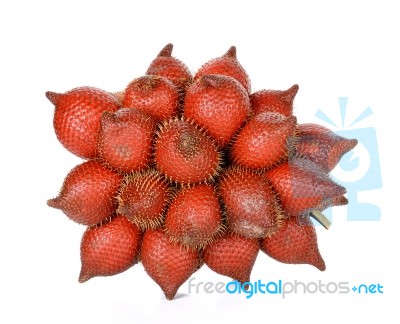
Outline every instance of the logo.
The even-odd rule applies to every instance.
[[[381,217],[381,212],[379,207],[372,201],[367,202],[361,200],[360,193],[370,190],[380,189],[382,186],[382,180],[376,131],[374,127],[357,128],[357,124],[373,114],[372,110],[369,106],[361,112],[354,120],[348,121],[347,115],[348,97],[339,97],[339,101],[340,123],[334,121],[321,110],[317,111],[315,116],[335,128],[334,132],[339,135],[348,138],[354,138],[358,140],[358,144],[354,149],[343,156],[340,162],[331,173],[333,179],[347,188],[347,196],[349,203],[347,206],[347,219],[350,221],[379,221]],[[332,219],[332,207],[323,212],[328,219]]]
[[[264,295],[279,296],[284,299],[291,295],[295,295],[299,294],[304,295],[317,294],[328,295],[337,294],[341,295],[345,294],[362,295],[379,295],[384,293],[384,287],[379,283],[365,283],[354,285],[347,281],[334,282],[336,281],[324,282],[322,280],[307,282],[297,280],[289,281],[280,280],[269,281],[257,280],[257,281],[241,283],[237,281],[231,281],[227,283],[221,282],[209,282],[197,281],[196,277],[191,277],[188,282],[188,293],[191,294],[193,293],[198,294],[204,293],[209,294],[222,294],[226,293],[243,295],[247,300],[256,295]]]

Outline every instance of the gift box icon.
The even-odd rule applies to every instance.
[[[348,138],[354,138],[358,140],[358,144],[354,149],[343,156],[340,162],[331,173],[333,179],[347,188],[347,196],[349,203],[347,206],[347,219],[350,221],[379,221],[381,216],[380,208],[371,201],[368,202],[360,201],[360,193],[369,190],[376,190],[382,188],[382,181],[377,138],[377,134],[375,128],[371,127],[358,128],[353,126],[372,114],[371,107],[366,108],[359,116],[346,127],[345,126],[348,97],[339,97],[339,105],[342,123],[340,127],[335,123],[324,113],[320,110],[317,111],[316,116],[336,128],[334,132],[339,135]],[[332,209],[330,208],[323,212],[327,218],[332,218]]]

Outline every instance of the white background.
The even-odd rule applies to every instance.
[[[399,287],[398,143],[399,139],[398,113],[400,12],[394,1],[198,1],[191,4],[187,1],[54,1],[2,0],[0,6],[0,196],[1,208],[0,241],[0,323],[174,323],[201,322],[338,323],[362,322],[399,323],[398,291]],[[53,107],[43,94],[48,90],[62,92],[81,85],[90,85],[112,91],[123,89],[130,80],[143,74],[150,62],[164,45],[171,42],[175,45],[173,55],[184,61],[194,72],[204,62],[223,53],[232,45],[236,45],[239,59],[250,75],[254,91],[264,88],[285,89],[297,82],[301,87],[294,103],[299,122],[319,122],[314,115],[319,108],[331,116],[338,116],[338,96],[349,96],[348,117],[353,119],[369,105],[375,113],[357,127],[376,127],[384,186],[379,190],[363,193],[362,200],[373,202],[381,208],[382,217],[380,222],[348,222],[344,208],[336,208],[332,229],[326,231],[317,227],[321,252],[328,268],[322,273],[307,265],[283,265],[260,253],[252,275],[253,280],[347,281],[351,283],[381,283],[385,293],[372,295],[300,294],[286,297],[257,295],[247,301],[242,295],[189,294],[186,283],[179,291],[181,297],[171,302],[165,300],[158,287],[139,265],[118,276],[94,279],[82,285],[77,282],[80,267],[79,246],[84,228],[68,220],[61,212],[47,207],[46,200],[56,195],[67,172],[82,160],[73,156],[58,143],[52,128]],[[205,267],[195,274],[198,281],[229,281],[224,277],[213,274]]]

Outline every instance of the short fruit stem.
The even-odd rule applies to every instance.
[[[311,213],[310,215],[315,219],[323,226],[327,229],[331,226],[331,222],[320,210],[314,209]]]

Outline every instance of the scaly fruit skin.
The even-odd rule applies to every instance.
[[[151,75],[147,75],[134,79],[127,87],[124,94],[123,107],[134,108],[152,117],[158,121],[167,119],[176,115],[179,110],[179,92],[173,83],[164,77]]]
[[[168,300],[173,299],[180,286],[202,265],[198,251],[186,248],[180,244],[172,242],[166,233],[160,230],[149,230],[145,232],[141,250],[141,260],[144,267],[149,276],[160,286]]]
[[[208,131],[211,136],[213,136],[219,146],[224,147],[228,144],[232,137],[244,123],[251,113],[250,102],[247,92],[239,82],[231,77],[219,75],[204,75],[189,87],[186,94],[184,108],[184,116],[195,121],[199,125]]]
[[[81,245],[81,258],[82,266],[78,282],[82,283],[96,276],[111,276],[122,272],[128,269],[136,263],[139,251],[141,239],[141,233],[138,227],[132,223],[127,218],[120,216],[115,216],[110,221],[95,227],[91,227],[86,230],[82,238]]]
[[[168,234],[172,240],[191,247],[202,247],[209,243],[220,231],[222,227],[221,222],[221,213],[219,200],[212,186],[203,184],[190,188],[182,189],[177,195],[170,205],[165,220],[165,227]]]
[[[339,162],[343,155],[353,149],[357,145],[358,141],[355,139],[348,139],[338,135],[332,131],[325,127],[315,124],[307,123],[309,124],[301,124],[297,126],[296,153],[300,156],[308,159],[314,162],[323,168],[325,172],[331,172]]]
[[[99,223],[114,213],[116,208],[116,202],[115,197],[122,180],[122,176],[106,167],[96,160],[90,160],[79,165],[72,169],[65,179],[58,197],[48,200],[47,204],[51,207],[62,210],[70,219],[80,224],[92,226]]]
[[[154,121],[150,116],[146,115],[135,109],[123,108],[114,113],[108,112],[103,113],[100,134],[98,144],[98,148],[100,158],[113,168],[126,173],[140,170],[148,167],[152,156],[153,137],[156,129],[156,125]]]
[[[207,266],[212,270],[222,275],[227,276],[242,283],[249,282],[250,280],[250,275],[259,251],[259,241],[256,239],[251,239],[232,234],[225,234],[225,235],[217,239],[204,248],[204,260]]]
[[[275,194],[268,183],[261,177],[250,171],[241,169],[236,167],[233,167],[223,174],[219,184],[219,191],[225,207],[227,221],[229,229],[233,232],[249,238],[261,238],[272,234],[278,229],[283,215],[276,199]]]
[[[164,213],[168,205],[171,198],[171,190],[165,180],[161,177],[157,171],[150,169],[151,170],[133,173],[125,176],[124,180],[117,196],[118,204],[117,213],[125,216],[144,230],[150,228],[155,228],[161,225]]]
[[[241,83],[249,94],[251,90],[251,83],[248,75],[240,63],[237,59],[236,52],[236,47],[232,46],[225,54],[220,57],[212,59],[200,67],[194,78],[195,81],[205,75],[210,74],[215,74],[228,76],[232,77]]]
[[[184,92],[187,87],[193,82],[193,78],[189,69],[185,64],[176,58],[172,56],[173,45],[170,43],[163,48],[155,59],[151,63],[146,72],[147,75],[155,75],[164,77],[172,81],[179,91]]]
[[[287,117],[281,114],[268,112],[263,112],[250,119],[234,139],[231,151],[231,159],[237,164],[254,169],[269,168],[277,164],[286,158],[293,145],[295,136],[296,117],[293,116]]]
[[[342,196],[340,196],[330,197],[322,201],[317,207],[318,210],[321,211],[325,210],[327,208],[334,206],[342,206],[347,205],[349,201],[348,200],[343,194]]]
[[[295,158],[265,173],[265,176],[271,184],[277,193],[283,208],[285,212],[292,216],[305,215],[317,208],[318,210],[322,206],[326,208],[337,199],[346,193],[346,189],[332,181],[330,178],[319,166],[312,162],[301,158]]]
[[[250,95],[250,100],[251,104],[254,114],[258,114],[262,112],[274,112],[282,114],[285,116],[293,116],[293,102],[299,88],[300,87],[296,84],[288,89],[283,91],[277,90],[262,90],[255,92]]]
[[[173,119],[164,124],[157,137],[155,143],[155,161],[160,172],[164,174],[172,181],[188,184],[206,181],[212,178],[216,175],[219,169],[220,161],[220,154],[212,140],[200,129],[193,124],[182,119]]]
[[[120,104],[115,96],[103,90],[91,87],[79,87],[62,94],[48,91],[46,94],[47,98],[55,105],[55,110],[53,123],[55,132],[58,139],[67,150],[80,157],[89,159],[97,157],[97,142],[100,130],[100,123],[103,112],[107,111],[114,112],[120,108]]]
[[[289,217],[285,222],[281,229],[273,235],[262,240],[261,243],[261,250],[272,258],[280,262],[292,264],[308,264],[312,265],[321,271],[325,271],[325,263],[320,254],[317,243],[317,238],[315,229],[308,217],[300,219],[296,217]]]
[[[82,268],[79,281],[84,282],[95,276],[107,276],[122,272],[141,260],[147,272],[163,290],[167,299],[173,299],[181,284],[205,263],[214,271],[241,282],[241,289],[248,289],[248,281],[261,244],[265,253],[284,263],[308,263],[324,271],[325,265],[318,250],[316,236],[310,216],[327,228],[332,224],[321,211],[331,206],[348,204],[345,188],[332,181],[328,174],[345,154],[357,144],[357,140],[344,139],[326,128],[315,124],[298,125],[293,112],[293,103],[299,88],[297,84],[284,91],[264,90],[251,93],[250,78],[236,57],[236,47],[232,46],[224,55],[209,60],[201,66],[194,77],[185,64],[172,56],[173,44],[167,44],[150,64],[145,75],[135,78],[121,91],[113,93],[90,87],[75,88],[63,94],[46,92],[47,98],[55,105],[54,126],[58,138],[68,150],[89,161],[77,166],[66,176],[59,197],[48,200],[48,205],[61,210],[74,221],[89,226],[81,241]],[[307,226],[300,226],[301,219]]]

